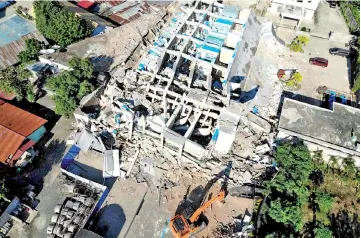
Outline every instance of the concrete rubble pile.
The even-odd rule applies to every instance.
[[[213,237],[226,238],[231,238],[229,237],[236,238],[244,238],[249,237],[249,236],[254,230],[255,229],[251,223],[250,225],[251,219],[251,215],[244,214],[242,219],[240,219],[234,218],[232,223],[226,224],[219,223],[216,229],[212,233]]]
[[[276,69],[261,63],[262,59],[256,55],[249,78],[257,78],[258,82],[249,81],[248,88],[259,87],[259,92],[254,99],[244,103],[240,100],[230,99],[238,94],[232,92],[230,80],[226,81],[228,70],[224,66],[199,60],[200,57],[207,57],[211,60],[217,60],[212,54],[197,54],[195,58],[188,55],[184,47],[189,47],[187,41],[191,42],[190,37],[183,33],[181,41],[177,32],[182,31],[187,27],[193,26],[193,34],[200,24],[198,18],[189,22],[192,16],[187,11],[173,15],[170,24],[157,35],[153,46],[149,46],[143,54],[140,52],[129,61],[119,65],[110,72],[111,76],[108,82],[86,102],[82,103],[81,107],[75,114],[78,125],[92,132],[114,137],[114,143],[108,146],[106,142],[107,149],[119,148],[120,158],[121,178],[133,177],[139,182],[146,182],[153,188],[168,188],[178,184],[183,177],[209,179],[220,173],[231,160],[233,165],[229,176],[231,185],[247,184],[259,180],[264,172],[272,163],[274,129],[275,123],[274,118],[277,114],[278,104],[283,89],[276,79]],[[261,36],[268,36],[270,29],[261,31]],[[247,16],[251,13],[246,9],[241,16]],[[260,44],[265,48],[265,41],[261,39]],[[234,38],[234,44],[243,39]],[[91,112],[84,109],[94,108]],[[173,47],[176,42],[179,47]],[[233,19],[236,23],[241,20]],[[218,7],[223,5],[214,3]]]

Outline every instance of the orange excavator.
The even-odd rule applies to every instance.
[[[205,202],[204,198],[208,191],[215,181],[213,180],[208,183],[205,189],[201,186],[199,186],[193,190],[191,194],[181,202],[176,212],[176,215],[171,218],[169,225],[174,237],[177,238],[187,238],[201,231],[206,227],[206,223],[200,219],[199,219],[205,210],[206,211],[215,201],[223,201],[226,195],[224,188],[215,196]]]

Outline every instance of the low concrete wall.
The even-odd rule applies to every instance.
[[[330,41],[332,41],[344,43],[349,43],[349,42],[353,37],[353,35],[341,33],[339,32],[332,32],[329,38]]]

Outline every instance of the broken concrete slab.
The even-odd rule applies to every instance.
[[[271,125],[264,119],[258,116],[253,113],[249,112],[247,115],[247,117],[249,121],[252,125],[257,127],[261,130],[267,133],[271,132]]]

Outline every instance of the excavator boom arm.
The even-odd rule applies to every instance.
[[[219,192],[217,196],[214,197],[209,200],[196,210],[193,214],[189,219],[191,223],[192,223],[198,220],[199,216],[212,205],[215,201],[219,201],[223,200],[225,196],[225,192],[223,190]]]

